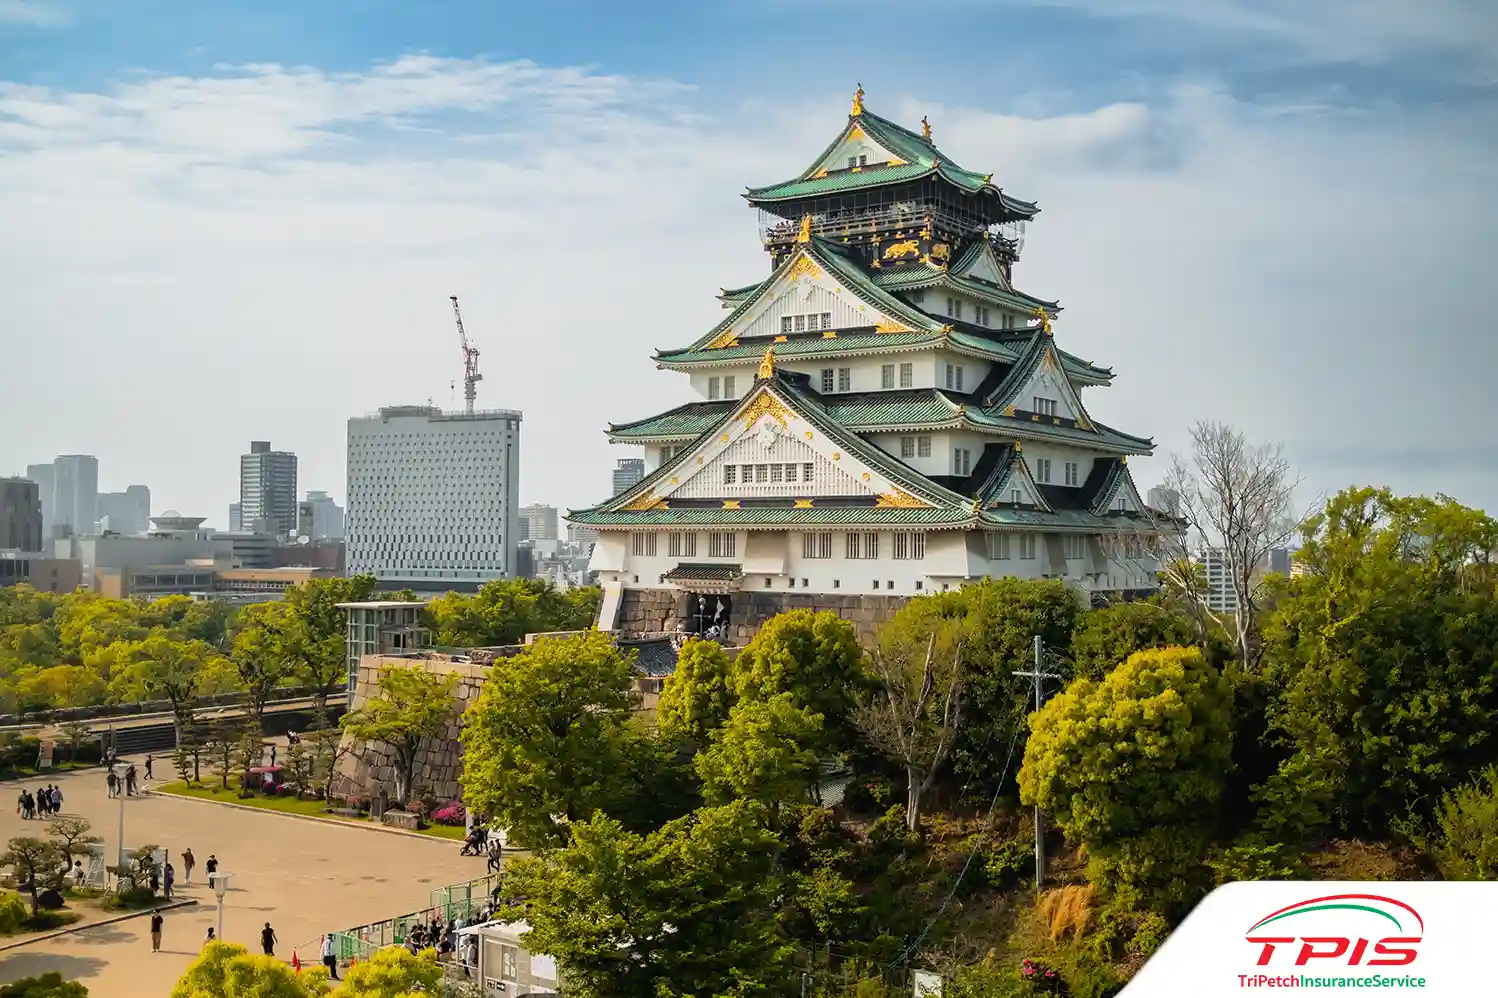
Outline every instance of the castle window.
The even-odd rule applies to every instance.
[[[723,398],[728,399],[736,398],[735,383],[735,376],[725,376],[723,379]]]
[[[1042,397],[1034,397],[1034,411],[1039,414],[1049,416],[1055,416],[1057,412],[1057,404],[1056,400]]]
[[[737,466],[732,464],[723,466],[723,484],[728,485],[734,485],[737,481]]]
[[[1014,327],[1014,316],[1009,313],[1003,313],[1001,316],[1001,327],[1006,330],[1012,330]]]
[[[1010,535],[1002,533],[987,533],[986,536],[989,560],[1007,560],[1011,559]]]
[[[891,364],[881,365],[881,388],[885,390],[895,389],[895,365]]]
[[[931,456],[931,436],[922,436],[917,438],[917,457],[928,458]]]
[[[659,463],[664,464],[673,457],[672,447],[668,445],[660,447],[658,452],[659,456]]]
[[[696,557],[697,537],[696,532],[690,532],[682,534],[682,557]]]
[[[1034,463],[1035,465],[1035,477],[1038,483],[1048,484],[1050,482],[1051,470],[1051,459],[1045,458],[1037,458]]]
[[[682,534],[678,532],[672,532],[667,535],[668,541],[668,557],[682,557],[681,546]]]
[[[814,465],[811,463],[803,463],[802,468],[803,474],[802,481],[810,483],[813,479],[813,473]]]
[[[807,315],[807,327],[808,331],[816,331],[822,328],[820,315],[816,313],[812,313]]]
[[[712,400],[720,399],[720,378],[715,376],[709,378],[708,387],[708,398]]]
[[[861,167],[867,165],[867,154],[860,154],[858,157],[858,165]]]
[[[955,366],[947,363],[945,371],[945,387],[949,390],[953,390],[954,384],[954,378]]]
[[[1023,560],[1034,560],[1036,557],[1036,538],[1034,534],[1021,534],[1019,538],[1020,546],[1019,558]]]
[[[821,326],[824,330],[832,328],[832,324],[831,322],[832,316],[830,312],[823,312],[821,315]]]
[[[805,332],[807,316],[803,314],[793,315],[793,322],[794,332]]]
[[[964,476],[971,474],[971,450],[964,448],[953,448],[953,475]]]
[[[901,458],[913,458],[915,454],[915,437],[900,437],[900,454]]]
[[[918,289],[910,293],[910,300],[914,303],[920,303],[924,301],[925,295],[925,289]]]
[[[1081,560],[1084,556],[1084,537],[1081,535],[1068,535],[1064,538],[1065,546],[1065,556],[1067,560]]]
[[[769,466],[766,464],[755,465],[755,484],[766,484],[769,480]]]
[[[838,368],[838,391],[845,392],[851,390],[851,368]]]
[[[1066,462],[1064,471],[1065,477],[1065,484],[1068,486],[1077,486],[1079,481],[1079,466],[1077,462]]]
[[[960,365],[955,368],[955,390],[959,392],[964,391],[964,369]]]
[[[850,156],[849,155],[847,165],[850,170],[858,165],[856,156]]]
[[[988,307],[976,307],[977,317],[980,324],[986,326],[990,326],[990,311]]]
[[[878,534],[873,532],[856,532],[846,534],[846,557],[850,559],[869,560],[878,559]]]
[[[921,532],[895,532],[892,536],[893,558],[897,560],[920,560],[924,558],[925,534]]]
[[[770,479],[771,483],[781,483],[783,480],[783,464],[776,463],[770,466]]]
[[[642,557],[654,557],[657,552],[657,534],[652,532],[633,532],[632,537],[632,555]]]
[[[946,314],[949,316],[955,316],[956,314],[955,310],[957,303],[956,299],[949,297],[946,300]]]
[[[784,316],[781,320],[781,334],[790,334],[793,330],[793,321],[791,316]]]
[[[794,463],[788,463],[784,465],[784,480],[787,482],[797,482],[797,475],[798,465]]]
[[[1012,489],[1010,493],[1010,502],[1015,505],[1021,504],[1022,500],[1022,494],[1020,489]]]
[[[834,369],[829,368],[820,370],[821,391],[825,394],[833,392],[835,385],[834,378],[835,374]]]
[[[913,364],[909,363],[903,363],[899,365],[899,388],[909,388],[913,387]]]
[[[803,533],[803,557],[807,559],[830,559],[832,555],[832,534],[829,532]]]
[[[732,532],[710,532],[709,537],[709,557],[716,558],[733,558],[736,553],[736,534]]]

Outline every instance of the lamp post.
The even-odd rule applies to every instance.
[[[127,863],[126,848],[124,834],[124,813],[125,795],[124,776],[126,769],[123,765],[117,763],[112,767],[117,781],[119,804],[117,870],[124,869]],[[124,875],[117,873],[117,880]]]
[[[212,875],[212,887],[218,902],[217,929],[216,937],[219,941],[223,941],[223,917],[224,901],[232,873],[221,871]]]

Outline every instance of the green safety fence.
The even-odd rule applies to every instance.
[[[345,964],[352,960],[366,960],[373,951],[389,945],[404,945],[414,925],[427,924],[435,919],[447,923],[460,916],[467,920],[488,904],[490,895],[499,882],[497,874],[431,890],[429,908],[332,933],[335,949],[340,963]]]

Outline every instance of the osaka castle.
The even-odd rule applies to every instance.
[[[696,401],[607,429],[611,442],[646,448],[647,473],[641,481],[594,508],[568,512],[567,520],[599,532],[591,563],[604,590],[600,628],[747,634],[780,609],[807,606],[877,620],[904,600],[990,576],[1062,579],[1094,602],[1131,598],[1156,588],[1156,516],[1142,504],[1127,457],[1152,453],[1153,442],[1093,420],[1082,395],[1112,382],[1112,370],[1062,350],[1056,334],[1059,304],[1018,289],[1015,277],[1024,229],[1040,210],[994,185],[992,176],[964,169],[936,146],[927,121],[915,132],[867,110],[860,86],[844,126],[798,177],[744,194],[759,217],[769,276],[719,294],[726,316],[687,346],[655,353],[656,366],[688,376]]]

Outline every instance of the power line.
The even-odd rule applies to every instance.
[[[1033,679],[1034,709],[1038,713],[1043,706],[1044,696],[1044,680],[1048,678],[1060,680],[1063,676],[1056,673],[1044,672],[1045,654],[1045,643],[1042,635],[1037,634],[1033,638],[1034,666],[1032,671],[1015,671],[1012,675]],[[1035,888],[1038,893],[1043,885],[1045,870],[1044,827],[1044,816],[1038,804],[1034,807],[1034,819]]]

